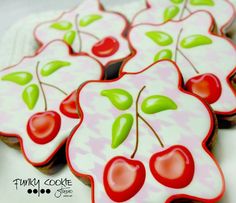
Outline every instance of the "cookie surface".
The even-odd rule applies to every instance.
[[[139,202],[147,203],[154,202],[170,202],[174,199],[192,199],[201,201],[216,202],[221,198],[224,192],[224,178],[218,165],[206,147],[206,143],[213,132],[214,126],[214,121],[210,108],[199,99],[181,89],[181,76],[175,65],[168,61],[162,61],[147,68],[141,72],[124,74],[119,79],[112,81],[88,82],[79,90],[79,105],[82,113],[82,117],[79,127],[69,139],[67,145],[67,157],[70,168],[78,176],[83,178],[90,178],[92,187],[92,202],[128,202],[132,203]]]
[[[151,23],[160,24],[167,21],[172,19],[175,20],[181,20],[193,13],[197,11],[203,10],[209,12],[214,18],[217,27],[220,32],[224,33],[227,28],[232,22],[236,16],[235,9],[233,5],[230,1],[226,0],[157,0],[159,1],[153,0],[147,0],[146,2],[147,8],[137,13],[133,20],[132,24],[135,25],[143,23]]]
[[[21,147],[26,158],[29,162],[35,166],[40,166],[44,165],[52,159],[54,155],[65,142],[71,131],[79,122],[79,118],[76,101],[77,97],[76,90],[82,83],[88,80],[103,78],[103,67],[94,59],[87,55],[72,55],[68,46],[63,41],[54,41],[49,44],[37,54],[31,57],[25,57],[19,64],[5,69],[0,72],[0,97],[1,101],[0,118],[2,122],[0,132],[0,136],[18,137],[21,143]]]
[[[232,77],[236,74],[236,58],[234,57],[236,53],[235,47],[231,42],[224,38],[218,36],[211,33],[212,24],[213,22],[211,16],[205,12],[197,12],[181,21],[170,21],[164,24],[159,25],[151,24],[144,24],[133,27],[129,34],[129,40],[134,51],[133,56],[126,61],[121,69],[121,72],[136,72],[141,70],[155,61],[166,59],[170,59],[176,62],[180,68],[187,89],[204,98],[212,107],[218,115],[229,116],[236,114],[236,92],[231,82]]]
[[[127,26],[127,22],[125,18],[119,14],[105,11],[99,1],[95,0],[87,0],[82,3],[76,8],[70,11],[65,13],[57,19],[49,22],[43,23],[35,29],[35,36],[40,45],[44,45],[53,40],[57,39],[61,39],[68,43],[68,44],[72,46],[74,52],[84,52],[88,53],[100,61],[105,66],[114,62],[119,61],[130,55],[130,52],[127,41],[125,40],[123,35],[126,30]]]

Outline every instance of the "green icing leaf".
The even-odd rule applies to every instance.
[[[123,143],[128,136],[132,127],[133,123],[133,116],[130,114],[122,114],[121,116],[117,117],[113,124],[112,129],[112,148],[114,149],[118,147],[119,145]]]
[[[172,6],[171,6],[165,9],[164,14],[163,18],[164,16],[164,22],[165,22],[172,19],[177,15],[178,15],[179,11],[180,11],[179,7],[178,7],[174,5]]]
[[[64,67],[70,66],[72,64],[69,62],[63,61],[59,61],[59,60],[57,61],[52,61],[48,63],[44,66],[43,67],[41,70],[41,75],[44,76],[48,76],[50,75],[61,68]]]
[[[212,40],[208,37],[203,35],[197,34],[196,35],[192,35],[184,38],[181,42],[181,44],[180,42],[181,47],[186,48],[191,48],[203,45],[211,44],[212,42]]]
[[[31,73],[25,72],[14,72],[3,76],[2,79],[4,81],[9,81],[15,83],[19,85],[23,85],[22,86],[27,84],[31,81],[33,77]]]
[[[81,19],[79,24],[81,27],[85,27],[95,22],[96,21],[100,20],[101,18],[102,20],[102,16],[101,15],[93,14],[92,15],[88,15],[84,17]]]
[[[173,100],[168,97],[159,95],[152,95],[154,96],[147,97],[142,103],[141,108],[144,113],[149,114],[153,114],[166,110],[173,110],[177,109],[177,105],[176,104]]]
[[[130,108],[133,102],[133,98],[132,98],[131,94],[126,91],[122,89],[108,89],[110,90],[105,90],[101,91],[101,95],[104,96],[108,97],[111,102],[117,109],[122,110],[126,110]]]
[[[157,44],[161,46],[166,46],[172,44],[173,40],[171,36],[168,34],[164,32],[158,31],[149,31],[151,32],[146,32],[146,36],[148,37]]]
[[[64,40],[67,44],[72,45],[74,41],[76,34],[76,32],[74,31],[68,31],[64,36]]]
[[[39,96],[39,88],[36,84],[32,84],[28,86],[24,89],[24,90],[22,94],[22,96],[23,100],[29,109],[32,110],[35,106],[38,100]]]
[[[171,60],[172,58],[172,51],[169,49],[164,49],[160,51],[155,55],[154,60],[154,62],[165,59],[167,59]]]
[[[169,0],[173,3],[179,4],[183,2],[185,0]]]
[[[52,24],[51,25],[50,27],[55,29],[64,31],[69,30],[71,29],[73,25],[72,24],[71,22],[67,21],[59,21],[61,22],[56,22]]]
[[[215,4],[213,0],[190,0],[190,4],[194,6],[214,6]]]

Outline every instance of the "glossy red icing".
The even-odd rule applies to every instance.
[[[209,73],[207,74],[198,75],[194,77],[189,79],[186,84],[186,89],[191,92],[198,95],[208,102],[210,104],[211,104],[217,101],[221,95],[222,90],[220,80],[214,75]]]
[[[194,175],[194,161],[192,156],[190,152],[186,147],[178,145],[169,148],[161,152],[159,152],[153,155],[150,160],[150,168],[153,175],[156,180],[162,184],[168,187],[175,188],[183,188],[187,186],[191,182]]]
[[[145,168],[142,162],[135,160],[131,160],[124,157],[118,156],[119,157],[115,157],[109,161],[105,167],[103,179],[104,181],[104,186],[106,191],[108,195],[113,201],[117,202],[121,202],[126,201],[133,197],[142,187],[144,183],[146,175]]]
[[[109,36],[97,42],[92,48],[92,53],[97,56],[100,57],[107,57],[111,56],[117,52],[119,48],[119,44],[118,40],[111,36]]]
[[[78,109],[77,104],[76,106],[77,97],[76,99],[77,91],[75,91],[73,92],[61,102],[60,107],[60,111],[66,116],[70,118],[74,118],[77,119],[79,118]]]
[[[34,114],[29,120],[27,124],[27,131],[30,138],[35,142],[39,144],[45,144],[49,142],[54,139],[57,135],[60,129],[61,123],[61,118],[59,114],[57,112],[53,111],[45,111],[47,112],[42,112]]]

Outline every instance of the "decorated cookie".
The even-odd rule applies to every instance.
[[[86,0],[75,9],[71,11],[63,13],[58,19],[48,22],[42,24],[37,27],[35,31],[35,36],[38,42],[42,45],[44,45],[51,41],[55,39],[60,39],[64,40],[68,44],[72,46],[74,52],[84,52],[88,53],[93,56],[97,59],[105,66],[114,62],[119,61],[125,58],[130,54],[130,50],[127,42],[124,38],[123,35],[127,26],[127,22],[125,18],[119,14],[110,12],[103,10],[102,6],[98,0]]]
[[[95,79],[102,79],[103,75],[103,70],[101,65],[94,59],[86,55],[71,55],[69,47],[63,41],[54,41],[49,44],[36,55],[31,57],[24,58],[19,64],[5,69],[0,72],[0,98],[1,102],[0,115],[1,124],[0,131],[0,135],[9,138],[10,143],[12,138],[16,137],[19,139],[23,153],[28,161],[35,166],[43,166],[48,164],[59,149],[65,142],[67,137],[71,131],[79,122],[80,115],[77,106],[77,88],[83,83],[88,80]]]
[[[197,11],[203,10],[209,12],[214,18],[217,28],[221,32],[219,33],[224,33],[227,27],[231,24],[235,17],[235,9],[233,5],[227,0],[157,0],[146,0],[147,8],[142,10],[137,13],[133,19],[133,26],[142,23],[151,23],[160,24],[169,20],[181,20],[193,13]],[[204,22],[199,19],[199,23],[204,23]]]
[[[135,203],[140,202],[144,203],[157,202],[161,203],[170,202],[174,199],[191,199],[209,202],[215,202],[220,199],[224,192],[224,179],[218,165],[206,147],[206,142],[214,136],[214,119],[208,106],[199,99],[181,88],[181,76],[175,65],[168,61],[162,61],[151,66],[141,72],[133,73],[126,73],[116,80],[111,81],[91,82],[86,83],[80,90],[78,95],[82,118],[79,126],[73,135],[69,138],[67,148],[69,166],[75,174],[83,179],[90,179],[92,188],[92,202],[97,203],[124,202]]]
[[[159,25],[151,24],[145,24],[136,26],[129,32],[129,40],[134,51],[133,55],[124,65],[121,70],[124,72],[136,72],[141,70],[155,61],[166,59],[174,60],[179,66],[186,84],[186,88],[191,92],[197,94],[203,98],[209,103],[219,116],[229,116],[232,118],[236,113],[236,92],[231,83],[231,79],[236,73],[236,56],[235,58],[236,52],[234,45],[229,41],[221,37],[214,35],[208,31],[211,30],[213,21],[210,15],[206,12],[197,12],[181,21],[170,21],[164,24]]]

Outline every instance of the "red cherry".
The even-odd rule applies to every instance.
[[[118,40],[113,37],[105,37],[105,38],[97,42],[92,48],[92,53],[97,56],[100,57],[107,57],[111,56],[117,52],[119,48],[119,44]]]
[[[60,111],[66,116],[70,118],[73,118],[78,119],[79,117],[77,107],[77,91],[72,92],[67,98],[66,98],[61,102],[60,107]]]
[[[198,95],[208,102],[210,104],[211,104],[217,101],[221,95],[221,92],[222,90],[220,81],[215,75],[211,74],[202,74],[204,75],[199,75],[195,77],[189,79],[186,84],[186,89],[191,92]]]
[[[48,112],[43,112],[37,113],[30,117],[30,118],[27,124],[27,131],[30,138],[35,142],[39,144],[45,144],[49,142],[55,138],[58,133],[60,129],[61,123],[61,119],[60,115],[56,112],[52,111],[46,111]]]
[[[192,180],[194,173],[194,161],[192,156],[188,149],[183,146],[177,145],[171,147],[164,151],[155,154],[151,157],[150,162],[150,168],[152,173],[156,180],[167,187],[176,188],[176,189],[186,187]]]
[[[130,160],[124,157],[118,156],[119,157],[115,157],[109,161],[105,167],[103,179],[106,192],[111,199],[112,200],[116,202],[121,202],[129,200],[131,198],[140,190],[144,183],[146,175],[145,168],[143,164],[139,161],[135,160]]]

